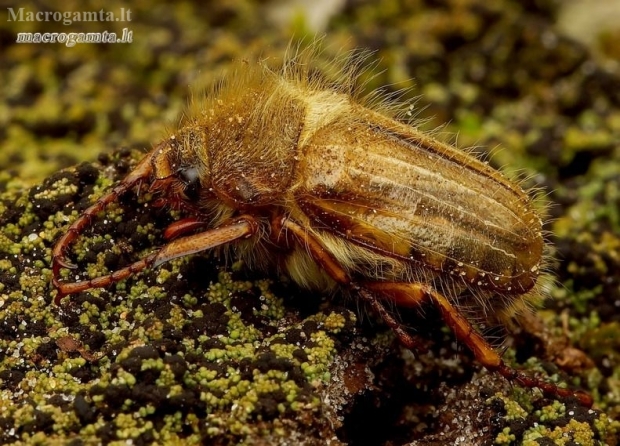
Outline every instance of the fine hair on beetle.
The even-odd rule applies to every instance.
[[[377,61],[372,59],[373,52],[365,49],[344,52],[332,57],[325,56],[317,44],[304,47],[291,45],[281,61],[273,57],[250,63],[247,59],[236,62],[230,70],[196,99],[193,95],[187,112],[180,122],[179,128],[201,125],[205,113],[216,108],[215,103],[233,102],[239,91],[258,89],[264,91],[264,99],[251,104],[251,116],[271,117],[274,132],[278,132],[281,121],[279,110],[288,110],[282,90],[293,89],[301,96],[314,92],[324,92],[342,97],[365,108],[408,125],[417,131],[418,126],[426,124],[425,120],[418,118],[416,109],[400,98],[410,95],[410,88],[398,89],[386,94],[386,86],[368,92],[365,87],[376,75]],[[343,264],[364,265],[361,276],[387,280],[395,276],[405,282],[431,282],[459,308],[471,321],[491,326],[499,325],[512,327],[519,322],[519,314],[534,310],[545,295],[554,279],[548,270],[552,262],[551,251],[546,236],[539,265],[540,274],[531,290],[514,298],[495,292],[472,287],[466,289],[424,270],[406,267],[401,262],[363,250],[352,250],[349,241],[340,237],[332,237],[329,245],[338,253],[337,257],[346,259]],[[301,256],[292,262],[296,282],[307,288],[314,288],[324,292],[336,289],[338,284],[316,270],[316,263],[308,256]],[[241,257],[250,268],[264,269],[272,265],[268,245],[258,245],[253,241],[243,242],[246,246],[223,246],[222,250],[227,257],[236,258]],[[542,220],[548,206],[541,198],[542,190],[531,186],[525,191]],[[231,217],[230,210],[216,203],[210,215],[215,227]],[[515,188],[523,189],[528,178],[519,179],[505,167],[498,175],[505,175]],[[485,155],[468,148],[458,148],[463,152],[486,163]],[[425,130],[425,134],[440,141],[439,129]],[[260,158],[267,157],[257,150],[254,154]],[[264,225],[264,236],[272,229]],[[266,240],[270,237],[258,237],[255,241]],[[186,140],[186,146],[192,146],[192,141]],[[180,158],[176,163],[180,165],[184,162]],[[208,198],[202,205],[209,205]],[[257,149],[249,145],[248,150]],[[197,153],[188,157],[201,156]]]
[[[146,268],[156,267],[172,259],[214,249],[243,260],[249,268],[285,274],[302,287],[327,292],[340,290],[360,298],[391,327],[403,345],[415,350],[418,344],[384,304],[418,308],[433,304],[458,340],[465,344],[483,366],[527,387],[536,387],[555,397],[577,397],[584,406],[592,403],[590,397],[529,376],[508,367],[474,326],[511,325],[517,314],[530,309],[550,280],[546,272],[548,255],[540,211],[533,203],[533,195],[469,152],[443,142],[405,121],[412,109],[393,101],[402,91],[385,100],[379,93],[362,94],[367,51],[333,59],[325,69],[316,43],[307,49],[291,48],[278,69],[272,68],[269,60],[237,63],[229,75],[191,103],[176,129],[158,144],[123,181],[84,212],[60,239],[53,251],[53,280],[58,290],[57,303],[63,296],[96,287],[107,286]],[[60,281],[60,269],[75,267],[64,259],[67,249],[101,211],[120,196],[143,182],[161,202],[182,211],[185,217],[171,224],[164,233],[165,245],[135,263],[103,277],[72,283]]]

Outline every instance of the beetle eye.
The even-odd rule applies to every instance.
[[[183,182],[185,186],[184,193],[190,201],[197,201],[199,197],[200,191],[200,179],[198,169],[195,167],[189,167],[187,168],[181,168],[178,173],[180,178]]]

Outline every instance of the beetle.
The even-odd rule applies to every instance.
[[[54,302],[59,303],[63,296],[118,282],[144,269],[156,267],[172,259],[224,246],[230,249],[251,268],[283,272],[302,287],[327,291],[339,288],[359,296],[386,322],[404,346],[416,351],[417,343],[385,306],[384,301],[414,308],[428,302],[436,306],[454,336],[468,347],[483,366],[525,387],[538,388],[555,398],[576,397],[583,406],[591,406],[593,400],[586,393],[563,388],[510,368],[464,315],[472,310],[485,322],[507,324],[516,312],[526,310],[541,293],[541,276],[545,276],[546,247],[541,218],[529,193],[472,154],[440,141],[387,113],[386,108],[361,98],[354,86],[358,73],[358,61],[344,67],[338,83],[327,80],[313,71],[313,51],[300,51],[287,59],[280,70],[272,70],[265,64],[245,64],[192,106],[177,129],[145,156],[125,179],[85,211],[58,241],[52,252],[53,283],[58,291]],[[145,182],[152,192],[190,216],[171,224],[163,234],[167,244],[136,262],[105,276],[68,284],[60,280],[61,268],[76,268],[64,258],[68,248],[100,212],[126,192]]]

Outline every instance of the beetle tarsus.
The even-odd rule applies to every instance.
[[[544,395],[552,397],[571,398],[575,398],[583,407],[591,408],[593,404],[593,398],[585,392],[578,390],[573,390],[561,388],[554,384],[526,374],[510,367],[502,361],[497,367],[487,367],[490,371],[498,373],[511,382],[514,381],[526,388],[536,388],[542,391]]]
[[[53,266],[52,268],[55,274],[62,268],[71,269],[77,269],[77,265],[71,263],[63,257],[58,257],[60,258],[54,258],[53,262]]]
[[[64,283],[59,280],[60,269],[64,268],[71,269],[75,269],[78,267],[65,259],[65,253],[69,247],[87,226],[91,224],[93,220],[99,212],[105,209],[108,204],[117,200],[118,197],[138,184],[144,179],[149,177],[152,172],[151,159],[157,151],[157,149],[143,158],[129,176],[105,195],[100,198],[86,210],[82,214],[77,220],[73,222],[66,232],[59,240],[56,244],[52,252],[52,283],[57,288],[58,292],[54,300],[55,304],[59,304],[60,301],[64,296],[85,290],[94,287],[90,285],[92,281],[87,281],[71,283]]]

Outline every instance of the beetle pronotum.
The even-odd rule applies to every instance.
[[[403,345],[415,350],[416,342],[384,307],[383,299],[405,306],[418,306],[427,301],[437,306],[446,324],[484,367],[524,386],[539,389],[555,397],[576,397],[583,405],[590,406],[593,399],[583,392],[564,389],[510,368],[464,316],[465,309],[475,309],[487,322],[505,322],[539,293],[536,284],[544,265],[542,223],[529,195],[522,188],[470,154],[443,143],[388,115],[384,107],[369,105],[354,92],[358,62],[344,69],[339,83],[328,82],[312,71],[312,50],[288,58],[280,71],[273,71],[262,64],[245,64],[192,107],[177,131],[160,143],[126,178],[82,214],[57,243],[53,251],[53,282],[57,289],[56,304],[65,295],[112,284],[146,268],[155,267],[172,259],[228,244],[250,267],[283,271],[301,286],[323,290],[339,287],[359,295],[392,328]],[[105,207],[138,184],[150,182],[150,190],[192,215],[169,226],[164,235],[168,244],[131,265],[105,276],[67,284],[59,281],[59,269],[74,267],[63,258],[68,247]]]

